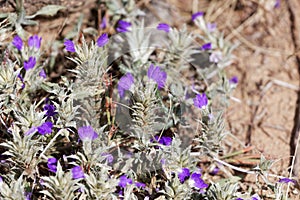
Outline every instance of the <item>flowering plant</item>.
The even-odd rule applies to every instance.
[[[36,34],[28,36],[18,32],[7,46],[8,55],[3,57],[0,68],[0,117],[1,123],[0,164],[0,197],[6,199],[183,199],[241,199],[245,198],[260,199],[257,194],[242,192],[237,180],[232,178],[228,181],[213,182],[202,159],[211,165],[219,165],[214,174],[223,171],[227,172],[220,157],[224,149],[223,142],[229,133],[225,127],[224,111],[228,105],[232,91],[239,84],[236,75],[230,79],[226,78],[225,68],[231,64],[234,45],[224,39],[223,35],[219,33],[215,24],[206,23],[203,12],[194,13],[190,19],[196,26],[199,32],[189,32],[186,24],[179,28],[174,27],[169,24],[157,22],[153,27],[147,26],[145,19],[140,19],[144,13],[131,1],[105,1],[106,8],[115,15],[107,15],[99,26],[100,30],[91,38],[87,35],[63,38],[58,41],[61,46],[60,52],[69,60],[65,62],[66,73],[56,79],[52,77],[53,71],[45,56],[45,42],[41,35]],[[262,158],[259,166],[249,173],[266,178],[273,162]],[[62,7],[49,6],[28,17],[23,12],[17,25],[21,27],[25,20],[45,13],[51,8],[50,14],[56,14]],[[279,191],[285,183],[296,183],[293,179],[282,177],[277,184],[272,185],[273,190]],[[111,21],[113,32],[108,30]]]

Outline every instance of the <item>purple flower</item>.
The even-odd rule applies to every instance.
[[[189,178],[190,174],[190,170],[187,168],[184,168],[180,169],[180,172],[178,172],[178,177],[181,183],[182,183],[187,179]]]
[[[81,140],[84,141],[90,141],[95,140],[98,136],[98,135],[93,129],[91,126],[84,126],[79,128],[78,129],[78,134]]]
[[[3,179],[1,175],[0,177],[0,183],[4,182],[3,181]]]
[[[124,191],[121,187],[121,189],[118,189],[117,192],[120,200],[124,200]]]
[[[235,200],[244,200],[242,198],[238,198]]]
[[[201,49],[204,50],[208,50],[212,49],[212,47],[211,43],[207,43],[203,45],[202,45]]]
[[[281,178],[281,180],[280,178],[278,182],[281,183],[289,183],[290,182],[296,184],[296,181],[292,179],[286,178]]]
[[[50,104],[45,104],[44,108],[43,106],[44,111],[46,111],[46,116],[48,117],[52,117],[57,114],[56,109],[56,107],[54,105]]]
[[[280,0],[276,0],[274,7],[275,8],[279,8],[280,6],[281,1]]]
[[[194,106],[199,107],[197,108],[202,108],[206,106],[208,104],[208,100],[207,97],[205,93],[204,92],[201,96],[201,94],[197,94],[196,96],[193,100],[194,102]]]
[[[216,175],[219,171],[220,169],[218,167],[214,167],[214,169],[209,173],[212,175]]]
[[[28,61],[24,61],[24,69],[27,70],[34,68],[34,67],[36,64],[36,58],[31,56],[32,57],[29,57]]]
[[[23,78],[21,74],[19,73],[17,77],[21,80],[22,84],[21,88],[24,89],[25,87],[25,83]]]
[[[39,72],[39,76],[45,79],[47,77],[46,73],[44,69],[41,69],[40,74]]]
[[[161,144],[166,146],[170,146],[172,142],[172,138],[170,137],[164,136],[160,137],[157,135],[155,136],[154,137],[156,142],[160,143]],[[149,140],[152,142],[153,142],[153,139]]]
[[[260,199],[259,195],[255,194],[251,196],[251,200],[260,200],[261,198]]]
[[[28,45],[30,47],[35,47],[37,49],[41,48],[40,47],[42,38],[40,37],[37,36],[39,35],[34,35],[30,37],[29,36]]]
[[[113,155],[109,153],[102,153],[101,156],[106,157],[106,159],[108,163],[112,163],[114,159]]]
[[[162,71],[157,65],[155,68],[153,64],[151,64],[148,70],[147,74],[148,78],[154,80],[157,84],[159,89],[163,88],[165,84],[167,76],[166,72]]]
[[[41,125],[38,127],[37,126],[37,130],[41,135],[50,134],[52,132],[53,124],[52,122],[48,121],[46,122],[45,122]]]
[[[121,33],[126,32],[128,32],[130,27],[131,27],[131,23],[130,22],[126,22],[126,21],[121,20],[118,22],[118,26],[117,26],[116,30]]]
[[[47,166],[49,170],[50,171],[56,173],[57,171],[57,159],[53,157],[52,158],[48,158],[47,165]]]
[[[38,131],[37,127],[34,127],[30,128],[26,133],[25,131],[25,135],[29,135],[34,133]]]
[[[204,13],[202,12],[199,12],[192,14],[192,21],[194,21],[199,17],[203,16]]]
[[[194,172],[190,177],[191,182],[194,188],[195,187],[199,189],[203,189],[208,187],[208,185],[201,179],[201,175],[200,173],[196,173]]]
[[[122,76],[118,83],[118,91],[121,98],[123,98],[126,90],[130,90],[130,89],[134,82],[134,79],[132,75],[133,74],[127,73],[123,76]]]
[[[108,34],[106,33],[102,34],[97,40],[97,45],[98,47],[102,47],[108,43],[109,41]]]
[[[238,82],[238,77],[236,76],[234,76],[228,81],[233,84],[237,84]]]
[[[101,24],[99,25],[100,29],[105,29],[107,27],[106,18],[104,17],[103,16]]]
[[[214,32],[216,30],[217,24],[215,23],[207,23],[207,28],[209,32]]]
[[[82,170],[81,166],[74,166],[71,170],[72,174],[72,178],[75,179],[85,178],[84,177],[84,172]]]
[[[170,30],[170,26],[168,24],[164,23],[160,23],[159,25],[158,23],[157,30],[161,30],[167,32],[167,34]]]
[[[25,192],[25,200],[31,200],[32,192]]]
[[[119,186],[123,188],[125,188],[127,184],[132,184],[132,179],[128,178],[127,177],[126,175],[122,175],[119,179]]]
[[[137,182],[135,183],[136,187],[141,188],[145,188],[146,186],[146,184],[145,183]]]
[[[70,52],[75,52],[76,50],[75,51],[75,46],[73,42],[70,40],[66,39],[64,43],[65,47],[66,50]]]
[[[17,35],[13,38],[12,44],[17,48],[17,49],[21,51],[21,50],[23,46],[23,42],[21,38]]]
[[[0,163],[6,163],[6,159],[7,159],[10,157],[7,155],[0,154]]]

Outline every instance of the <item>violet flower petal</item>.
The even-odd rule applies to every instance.
[[[161,30],[167,32],[167,34],[170,30],[171,29],[169,25],[165,23],[160,23],[159,25],[158,23],[157,30]]]
[[[208,101],[207,97],[205,93],[204,92],[201,96],[201,94],[197,94],[195,98],[193,99],[194,103],[194,107],[195,106],[201,109],[201,108],[205,107],[208,103]]]
[[[177,174],[180,181],[182,183],[187,179],[189,178],[190,174],[190,170],[187,168],[182,168],[178,174]]]
[[[141,188],[145,188],[146,186],[146,184],[145,183],[137,182],[135,183],[136,187]]]
[[[27,135],[27,136],[32,134],[38,131],[37,127],[34,127],[30,128],[27,132],[26,130],[25,135]]]
[[[45,122],[41,125],[38,127],[37,128],[38,132],[42,135],[49,134],[52,132],[53,124],[52,122],[48,121],[46,122]]]
[[[46,111],[46,114],[44,114],[48,117],[52,117],[57,114],[56,109],[56,107],[54,105],[50,104],[45,104],[43,108],[44,111]]]
[[[72,178],[74,179],[78,179],[86,177],[84,175],[84,171],[83,173],[81,166],[74,166],[71,170],[72,174]]]
[[[108,34],[106,33],[102,34],[97,40],[97,45],[98,47],[102,47],[106,45],[109,41]]]
[[[130,89],[134,83],[134,78],[131,73],[127,73],[123,76],[122,76],[118,83],[118,91],[121,99],[122,98],[123,98],[125,94],[125,91],[130,90]]]
[[[48,158],[47,165],[47,166],[49,170],[50,171],[56,173],[57,171],[57,159],[53,157],[52,158]]]
[[[236,76],[234,76],[228,81],[233,84],[237,84],[238,82],[238,77]]]
[[[109,153],[102,153],[101,156],[106,157],[106,161],[109,163],[112,163],[114,159],[113,155]]]
[[[21,38],[17,35],[13,38],[12,44],[13,44],[20,52],[23,46],[23,42]]]
[[[171,137],[163,136],[159,137],[157,134],[156,136],[154,136],[156,142],[158,142],[158,143],[166,146],[170,146],[172,142],[172,138]],[[149,141],[153,142],[154,140],[152,139]]]
[[[73,42],[70,40],[66,39],[64,43],[65,47],[66,50],[70,52],[75,52],[76,50],[75,51],[75,46]]]
[[[28,45],[29,47],[33,47],[37,49],[39,49],[41,45],[41,42],[42,38],[40,37],[37,36],[39,35],[34,35],[30,37],[29,36]]]
[[[131,23],[126,21],[120,20],[119,20],[117,28],[116,27],[117,32],[121,33],[126,32],[128,32],[130,27],[131,27]]]
[[[199,12],[192,14],[192,21],[194,21],[199,17],[203,16],[205,14],[202,12]]]
[[[32,57],[29,57],[28,61],[24,61],[24,68],[26,71],[30,69],[34,68],[34,67],[36,64],[36,58],[31,56]]]
[[[251,200],[261,200],[261,199],[258,194],[255,194],[251,196]]]
[[[190,180],[192,181],[194,187],[199,189],[203,189],[208,187],[208,183],[207,185],[201,178],[201,174],[199,173],[194,173],[190,176]]]
[[[99,25],[100,29],[105,29],[107,27],[106,18],[104,17],[103,16],[101,24]]]
[[[24,89],[25,87],[25,83],[23,78],[21,74],[19,73],[17,77],[21,80],[22,84],[21,88]]]
[[[205,43],[207,44],[203,44],[201,48],[203,50],[211,50],[212,48],[212,44],[210,43]]]
[[[45,79],[46,77],[47,79],[47,77],[46,73],[44,69],[40,69],[42,70],[40,71],[39,76]]]
[[[128,178],[127,177],[126,175],[122,175],[119,179],[119,186],[123,188],[125,188],[127,184],[132,184],[132,179]]]
[[[95,140],[98,136],[98,135],[93,129],[91,126],[84,126],[79,128],[78,129],[78,134],[81,140],[84,141],[90,141]]]
[[[295,184],[297,182],[295,180],[287,178],[281,178],[281,180],[280,178],[278,182],[281,183],[289,183],[290,182]]]
[[[159,89],[163,88],[165,85],[165,81],[166,83],[167,76],[166,72],[162,71],[159,66],[154,67],[154,66],[155,65],[151,64],[148,70],[147,74],[148,78],[154,80],[157,84]]]

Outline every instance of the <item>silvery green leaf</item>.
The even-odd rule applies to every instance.
[[[40,24],[36,21],[28,19],[23,19],[19,22],[23,25],[37,25]]]
[[[2,19],[3,18],[7,18],[8,17],[8,13],[0,13],[0,18]]]
[[[52,16],[56,15],[59,10],[65,9],[65,7],[64,6],[56,5],[48,5],[41,8],[41,9],[34,14],[30,16],[26,16],[26,19],[31,19],[41,15],[44,16]]]
[[[86,27],[88,28],[83,29],[83,33],[85,33],[89,34],[93,36],[95,36],[99,33],[98,32],[95,28],[91,27]]]

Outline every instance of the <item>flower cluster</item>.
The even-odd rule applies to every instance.
[[[166,72],[162,71],[160,67],[158,66],[154,67],[154,66],[155,65],[151,64],[148,70],[147,75],[149,79],[155,81],[159,89],[162,89],[165,85],[167,77],[167,76]],[[132,74],[130,73],[126,73],[125,75],[121,77],[118,83],[118,91],[121,98],[123,98],[125,94],[125,91],[131,90],[134,84],[134,78]]]
[[[35,68],[37,65],[37,53],[40,49],[41,48],[41,44],[42,38],[37,35],[32,35],[34,36],[30,36],[27,43],[29,48],[29,50],[27,54],[24,59],[23,66],[26,71],[28,71]],[[20,36],[16,35],[13,39],[12,43],[16,49],[17,49],[22,52],[26,52],[28,51],[24,51],[24,46],[22,38]],[[39,73],[39,76],[45,79],[47,76],[45,70],[42,68]],[[18,75],[22,82],[22,89],[26,88],[25,87],[25,83],[21,74]]]
[[[195,188],[198,189],[202,190],[208,187],[208,184],[205,183],[201,177],[203,175],[199,172],[194,172],[191,174],[189,169],[187,168],[182,168],[178,170],[177,175],[181,183],[184,183],[187,179],[190,186]]]
[[[118,186],[124,189],[124,187],[125,189],[127,185],[130,185],[134,183],[136,187],[141,188],[145,188],[146,186],[146,184],[141,182],[133,182],[133,180],[132,179],[127,177],[127,175],[123,175],[119,177],[119,182]]]
[[[97,40],[97,46],[99,47],[103,47],[109,42],[109,38],[107,33],[103,33],[105,34],[100,35]],[[76,47],[73,41],[68,39],[65,39],[64,44],[66,52],[67,51],[72,52],[76,52]]]

